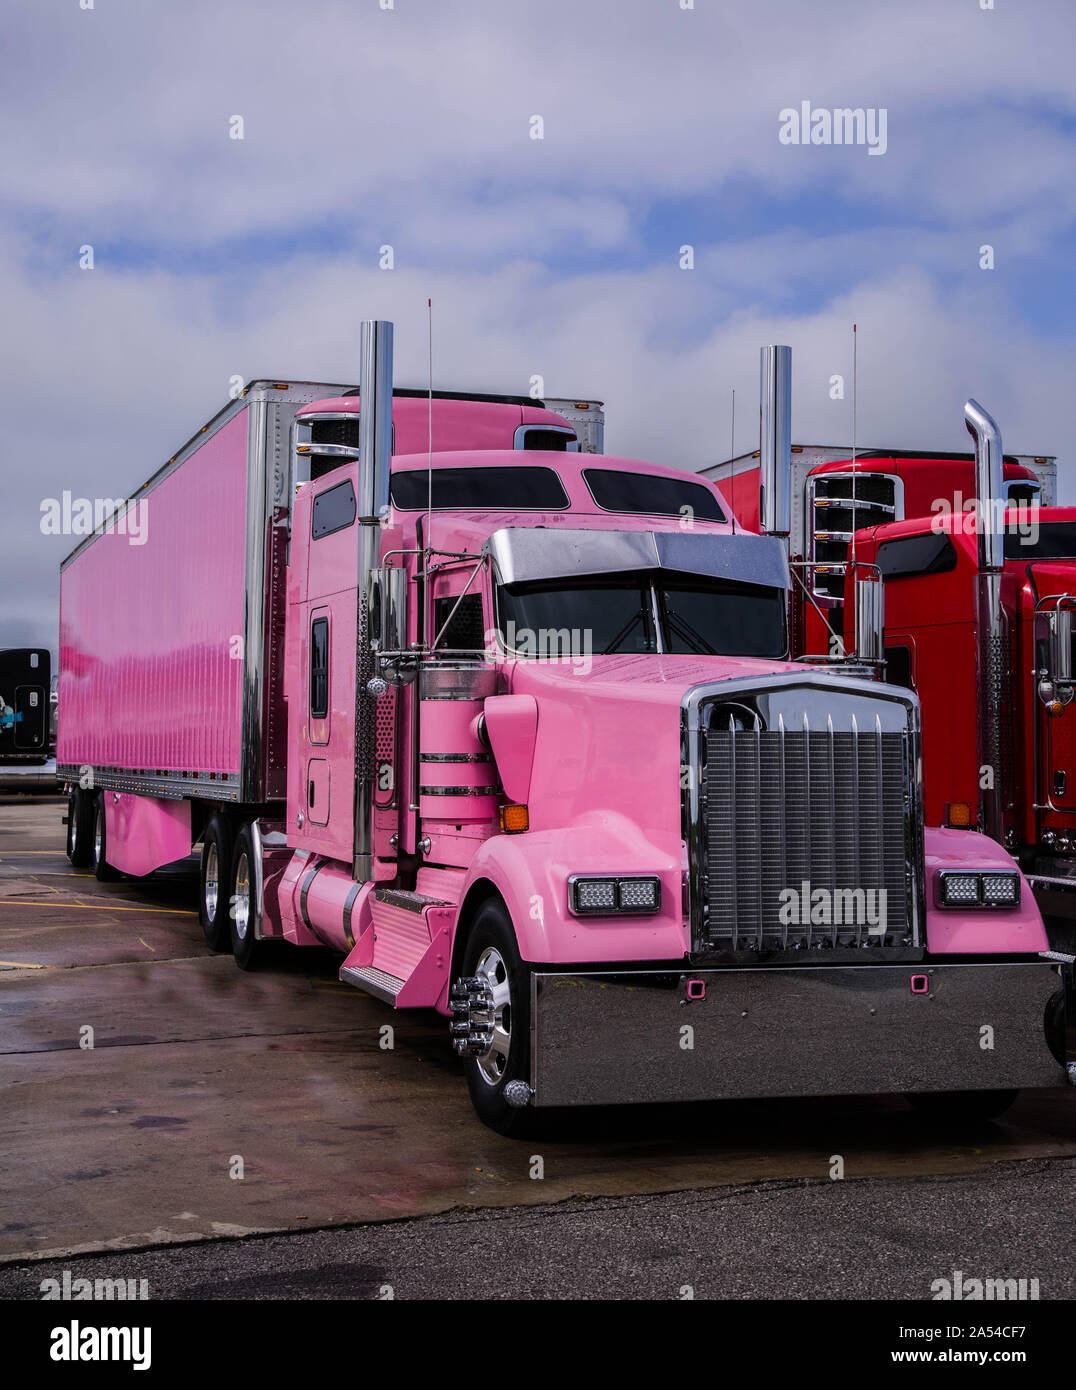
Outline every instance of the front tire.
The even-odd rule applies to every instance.
[[[95,797],[93,813],[92,859],[95,877],[101,882],[115,882],[121,877],[120,872],[111,866],[107,860],[106,814],[104,792]]]
[[[94,798],[82,788],[73,788],[68,798],[67,857],[75,868],[88,868],[93,866]]]
[[[231,948],[228,893],[231,877],[233,848],[231,827],[225,817],[219,813],[212,816],[204,832],[200,871],[199,918],[207,945],[214,951],[222,952]]]
[[[997,1090],[912,1093],[905,1095],[908,1102],[917,1110],[933,1120],[940,1122],[978,1122],[990,1120],[999,1116],[1012,1105],[1019,1093],[1016,1089]]]
[[[478,908],[465,945],[462,960],[462,979],[457,980],[453,991],[457,998],[486,1001],[469,1009],[470,1025],[487,1029],[491,1040],[481,1052],[463,1054],[470,1097],[477,1116],[498,1133],[520,1137],[535,1132],[537,1114],[530,1106],[514,1107],[504,1097],[510,1083],[530,1084],[530,971],[521,960],[508,911],[499,899],[489,899]]]
[[[252,834],[249,825],[244,825],[236,837],[228,880],[230,889],[226,910],[228,914],[231,946],[237,967],[245,971],[257,968],[264,958],[264,944],[256,937],[257,909],[255,878],[255,854]]]

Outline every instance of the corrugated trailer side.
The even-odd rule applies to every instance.
[[[105,532],[75,554],[61,572],[59,764],[94,767],[97,785],[118,785],[123,771],[182,780],[185,772],[209,776],[239,796],[245,613],[246,502],[248,447],[247,410],[242,409],[138,502],[137,535]]]
[[[255,382],[217,415],[133,496],[145,519],[144,530],[108,523],[83,541],[61,565],[58,772],[75,783],[89,766],[95,787],[156,797],[263,804],[284,798],[286,787],[286,718],[282,684],[288,526],[294,477],[294,415],[302,405],[348,388],[342,384]]]

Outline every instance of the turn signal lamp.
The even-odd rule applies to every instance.
[[[969,803],[954,802],[946,805],[945,824],[951,828],[969,828],[974,824],[972,816],[972,809]]]
[[[500,808],[500,827],[506,833],[521,833],[527,831],[529,827],[529,817],[527,805],[511,804]]]

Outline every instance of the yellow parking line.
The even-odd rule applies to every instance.
[[[88,910],[142,912],[155,915],[199,915],[189,910],[161,909],[150,907],[125,907],[109,905],[95,905],[67,902],[59,904],[52,900],[38,901],[24,901],[19,899],[0,897],[0,905],[67,907],[76,907]]]
[[[58,871],[35,871],[32,875],[34,879],[45,876],[76,877],[86,878],[95,877],[93,873],[77,873]],[[20,877],[19,872],[12,872],[10,873],[0,873],[0,881],[6,878],[14,879]]]

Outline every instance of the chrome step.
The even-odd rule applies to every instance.
[[[410,891],[397,889],[377,889],[375,893],[375,902],[397,907],[410,912],[421,913],[428,907],[447,906],[444,900]]]
[[[341,969],[339,975],[340,980],[364,991],[384,1002],[394,1003],[404,985],[404,981],[372,966],[354,967],[345,965]]]

